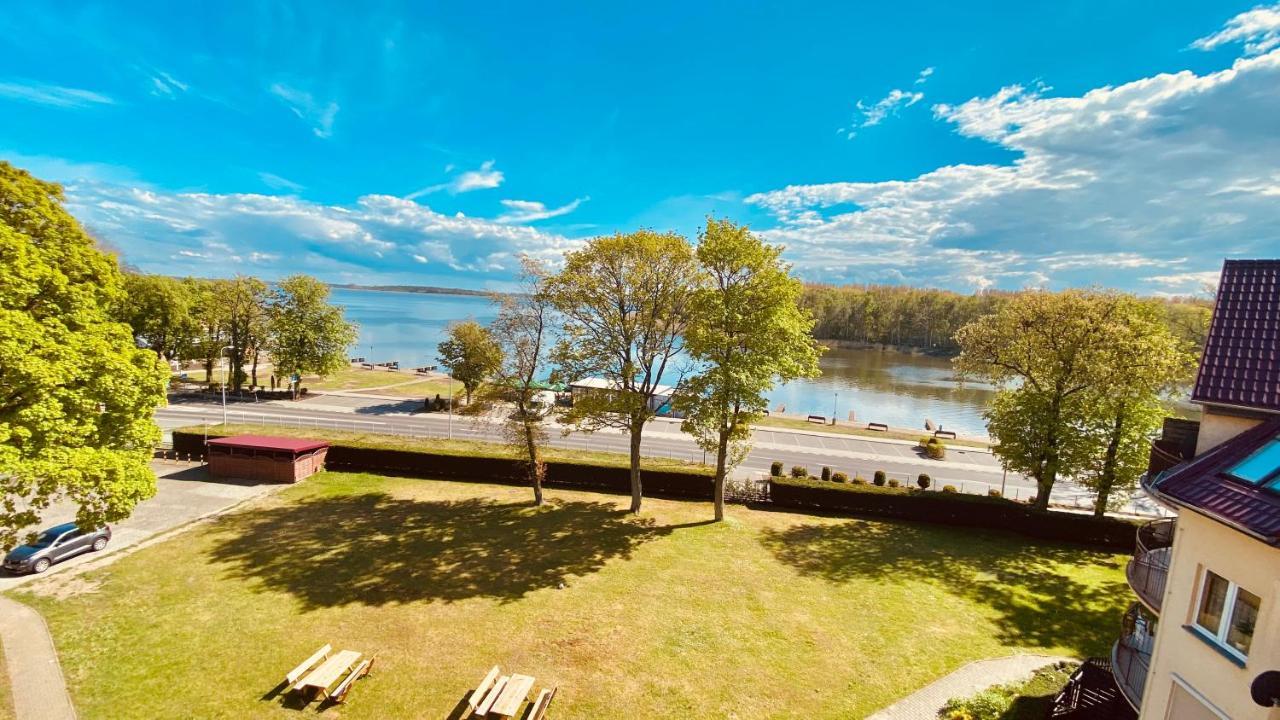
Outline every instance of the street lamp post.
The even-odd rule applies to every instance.
[[[452,441],[453,392],[452,388],[453,384],[452,372],[450,368],[448,372],[449,383],[448,388],[448,415],[449,419],[448,426],[448,438]]]
[[[229,358],[225,357],[225,351],[233,348],[233,346],[223,346],[219,354],[223,361],[223,379],[221,393],[223,416],[222,422],[225,427],[227,423],[226,393]]]
[[[836,424],[838,401],[838,391],[834,395],[833,404],[832,421],[832,425]]]

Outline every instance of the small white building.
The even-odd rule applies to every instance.
[[[590,377],[571,382],[568,387],[575,403],[579,397],[587,394],[603,392],[618,392],[618,384],[614,381],[603,378]],[[653,395],[649,400],[649,408],[659,415],[671,415],[670,402],[675,392],[675,388],[664,385],[655,385]]]

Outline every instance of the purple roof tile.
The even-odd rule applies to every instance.
[[[1257,536],[1272,545],[1280,545],[1280,494],[1268,489],[1247,484],[1229,477],[1225,472],[1272,440],[1280,436],[1280,416],[1260,424],[1209,450],[1192,460],[1175,467],[1156,477],[1149,485],[1157,494],[1178,504],[1196,509],[1209,516]]]
[[[1213,317],[1192,396],[1193,401],[1228,405],[1280,412],[1280,260],[1226,260],[1223,267]]]

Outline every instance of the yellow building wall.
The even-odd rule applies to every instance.
[[[1175,676],[1195,695],[1211,704],[1222,716],[1236,720],[1280,720],[1280,709],[1266,709],[1251,702],[1249,687],[1255,677],[1263,671],[1280,669],[1280,550],[1187,509],[1180,511],[1169,578],[1162,603],[1152,666],[1149,672],[1140,714],[1141,720],[1177,720],[1198,717],[1185,711],[1170,714],[1171,700],[1178,696],[1186,709],[1185,693],[1175,690]],[[1261,597],[1260,611],[1245,668],[1238,666],[1186,627],[1194,621],[1201,574],[1206,568]]]
[[[1215,412],[1211,406],[1205,406],[1200,423],[1195,454],[1197,456],[1260,423],[1260,419],[1242,417]]]

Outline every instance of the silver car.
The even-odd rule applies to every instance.
[[[69,522],[45,530],[31,543],[16,547],[5,556],[3,566],[6,570],[16,573],[43,573],[53,564],[85,552],[103,550],[111,539],[111,529],[107,526],[89,531],[81,531],[75,523]]]

